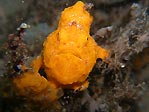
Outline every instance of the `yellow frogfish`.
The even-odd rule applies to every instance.
[[[87,79],[87,78],[93,67],[96,62],[96,59],[99,58],[103,60],[107,58],[109,56],[109,52],[103,48],[97,45],[94,40],[90,35],[90,26],[92,22],[92,17],[86,9],[84,3],[80,1],[79,1],[74,5],[65,9],[62,13],[59,21],[58,28],[48,36],[46,40],[44,41],[43,48],[41,55],[36,58],[36,59],[32,61],[31,65],[33,70],[22,74],[22,75],[14,79],[15,84],[18,89],[18,93],[25,96],[29,95],[31,97],[35,99],[39,99],[42,97],[49,98],[47,99],[53,100],[57,99],[59,96],[58,97],[59,90],[64,89],[66,89],[83,90],[87,88],[89,83]],[[45,78],[39,74],[39,69],[42,68],[46,74],[46,78]]]

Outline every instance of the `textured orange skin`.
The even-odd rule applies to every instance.
[[[57,30],[52,33],[48,36],[46,41],[44,42],[43,55],[43,62],[44,68],[48,78],[49,81],[54,80],[51,82],[56,82],[54,86],[63,86],[66,88],[77,89],[81,87],[84,89],[88,87],[88,82],[86,82],[89,73],[92,69],[95,63],[97,58],[105,59],[108,55],[108,52],[100,47],[96,45],[95,41],[93,39],[90,35],[89,33],[90,27],[92,20],[92,18],[85,8],[84,3],[83,3],[79,1],[73,6],[65,9],[62,13]]]
[[[74,5],[70,7],[65,9],[62,13],[57,30],[50,34],[45,41],[43,45],[43,48],[42,55],[37,57],[32,63],[33,72],[27,72],[24,76],[20,77],[14,81],[17,86],[20,90],[20,93],[24,93],[25,95],[25,88],[30,88],[33,93],[38,94],[38,92],[43,93],[40,91],[45,91],[47,87],[53,88],[55,94],[57,92],[57,88],[67,88],[77,90],[77,89],[82,90],[86,89],[87,88],[89,83],[88,84],[87,78],[95,63],[96,63],[96,59],[99,58],[104,59],[108,57],[109,53],[104,49],[97,45],[89,33],[90,27],[92,20],[92,18],[88,12],[86,11],[85,6],[83,2],[79,1]],[[41,67],[43,68],[47,76],[47,80],[41,76],[40,76],[38,72]],[[55,97],[54,93],[51,96]],[[30,81],[29,83],[24,83],[27,82]]]

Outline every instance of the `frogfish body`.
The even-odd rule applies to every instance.
[[[99,58],[103,59],[103,60],[108,57],[109,53],[108,51],[98,46],[90,35],[90,26],[92,22],[92,18],[88,12],[86,10],[85,5],[83,2],[79,1],[74,5],[65,9],[62,13],[59,21],[58,28],[48,36],[46,40],[44,41],[43,48],[41,55],[39,56],[34,60],[33,60],[31,65],[33,70],[34,71],[29,71],[23,74],[26,76],[21,76],[13,80],[20,91],[20,93],[26,95],[24,91],[23,90],[26,88],[33,92],[41,94],[45,92],[47,88],[53,88],[50,90],[55,90],[54,94],[55,93],[56,93],[59,88],[65,88],[77,90],[77,89],[82,90],[86,89],[87,88],[89,83],[87,80],[87,78],[93,67],[96,62],[96,59]],[[47,77],[46,79],[43,77],[38,73],[40,68],[43,68],[45,72]],[[23,82],[28,79],[31,83]],[[49,95],[46,96],[51,99],[52,98],[47,96]],[[54,97],[53,93],[52,96]],[[39,82],[40,84],[37,83]],[[22,90],[23,92],[21,93]],[[52,93],[47,93],[50,94]]]

